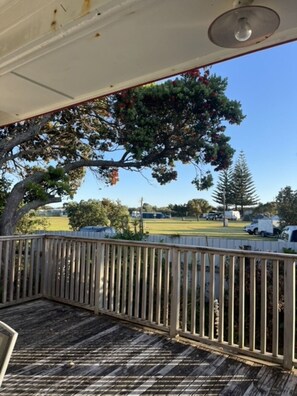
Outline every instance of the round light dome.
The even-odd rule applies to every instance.
[[[272,35],[277,29],[279,27],[280,21],[279,15],[273,10],[269,8],[261,6],[242,6],[230,10],[216,18],[210,26],[208,32],[208,36],[213,43],[221,47],[232,48],[238,48],[245,47],[256,44],[263,41]]]

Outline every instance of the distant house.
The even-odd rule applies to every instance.
[[[66,212],[65,209],[61,208],[56,208],[52,209],[42,209],[36,210],[36,212],[37,216],[48,217],[66,216]]]

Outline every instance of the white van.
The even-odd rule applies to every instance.
[[[225,211],[225,219],[232,220],[236,220],[234,221],[240,220],[240,212],[235,210],[231,210],[229,211]]]

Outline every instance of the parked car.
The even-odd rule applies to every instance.
[[[244,232],[245,230],[248,234],[252,235],[255,234],[253,235],[258,235],[258,221],[255,221],[250,224],[244,227]]]
[[[223,218],[221,217],[223,217],[221,213],[211,212],[207,214],[205,218],[207,220],[218,220]]]
[[[250,234],[259,235],[263,237],[272,237],[280,235],[281,231],[279,227],[279,219],[270,218],[267,218],[263,219],[259,219],[252,222],[251,224],[244,227],[244,231],[248,232]]]
[[[283,230],[280,236],[280,240],[288,242],[297,242],[297,226],[295,225],[289,225],[291,226],[286,226]]]

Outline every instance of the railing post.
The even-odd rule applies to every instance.
[[[170,326],[169,333],[170,337],[174,337],[177,335],[177,331],[179,327],[180,302],[180,252],[175,248],[171,248],[171,260],[172,264],[171,268],[172,284],[170,304]]]
[[[97,245],[96,265],[95,280],[95,302],[94,313],[98,315],[100,310],[103,306],[103,300],[104,278],[104,260],[105,244],[101,242],[100,241]]]
[[[41,279],[41,292],[43,297],[48,297],[49,295],[50,286],[51,282],[51,276],[50,278],[51,272],[49,266],[49,241],[46,237],[45,234],[42,238],[42,250],[43,250],[42,254],[42,258]]]
[[[283,365],[285,369],[291,370],[293,367],[295,336],[295,308],[296,298],[295,294],[296,282],[296,262],[288,259],[284,263],[284,360]]]

